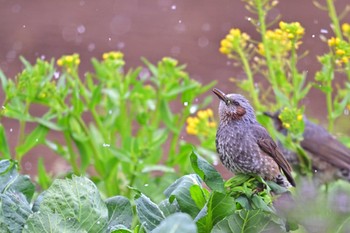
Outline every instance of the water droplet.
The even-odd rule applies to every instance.
[[[213,163],[214,166],[217,166],[218,165],[218,161],[216,160],[214,160]]]
[[[36,137],[35,142],[38,142],[38,138],[37,139]]]
[[[104,143],[103,142],[103,147],[110,147],[110,144]]]
[[[211,27],[209,23],[204,23],[201,27],[202,31],[206,31],[206,32],[211,30]]]
[[[344,115],[349,115],[349,109],[346,108],[344,111]]]
[[[131,20],[128,16],[122,15],[115,15],[109,25],[110,31],[115,35],[122,35],[130,31],[132,25],[132,21]]]
[[[32,169],[32,163],[27,161],[28,162],[25,162],[24,166],[25,170],[29,171],[30,170]]]
[[[79,34],[83,34],[84,33],[86,29],[84,25],[80,25],[77,27],[77,31]]]
[[[110,37],[109,36],[108,41],[111,41],[113,39]]]
[[[188,102],[184,102],[184,106],[188,106]]]
[[[13,132],[13,128],[10,128],[10,132]]]
[[[327,34],[328,32],[328,30],[326,29],[322,29],[321,28],[320,33]]]
[[[198,40],[198,43],[199,47],[203,48],[208,46],[209,42],[208,38],[204,37],[200,37]]]
[[[97,224],[100,224],[100,221],[97,221]]]
[[[248,17],[247,20],[250,21],[251,21],[251,17]]]
[[[2,109],[6,109],[6,107],[4,106],[2,106]]]
[[[176,10],[177,6],[176,8],[176,5],[172,5],[171,8],[172,10]]]
[[[182,23],[182,20],[178,20],[178,23]]]
[[[319,170],[315,169],[314,172],[317,173],[318,171]]]
[[[313,33],[312,38],[315,38],[315,34],[314,35]]]
[[[46,56],[45,55],[41,55],[40,58],[41,60],[45,60]]]
[[[117,47],[119,50],[125,47],[125,43],[123,42],[118,42],[117,45]]]
[[[24,229],[28,229],[28,225],[24,225]]]
[[[6,58],[8,62],[12,62],[16,57],[17,56],[17,52],[15,50],[11,50],[7,52],[6,57]]]
[[[174,56],[176,56],[180,54],[181,50],[182,49],[178,46],[174,46],[170,49],[170,53]]]
[[[190,113],[193,114],[196,112],[197,108],[197,106],[191,106],[190,109]]]
[[[61,73],[57,71],[55,72],[54,73],[54,78],[57,79],[59,78],[60,74]]]
[[[22,28],[26,28],[26,25],[22,25]]]
[[[21,10],[21,5],[20,4],[16,4],[12,6],[11,9],[13,13],[19,13]]]
[[[148,187],[150,185],[148,184],[144,184],[145,187]]]
[[[94,43],[89,43],[88,47],[88,51],[91,52],[96,48],[94,47],[96,47]]]
[[[109,110],[108,113],[111,114],[114,112],[111,110]]]

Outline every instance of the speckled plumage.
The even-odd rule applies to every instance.
[[[264,127],[257,122],[254,110],[247,100],[242,95],[236,94],[230,94],[226,95],[218,89],[212,90],[220,99],[219,110],[220,122],[216,136],[216,146],[220,159],[224,166],[234,173],[250,173],[259,175],[267,180],[271,180],[282,186],[287,187],[291,185],[296,186],[291,174],[291,167],[277,148],[277,146]],[[282,176],[281,168],[286,176]]]
[[[321,126],[313,123],[304,116],[303,119],[305,124],[305,128],[301,145],[303,149],[307,152],[311,159],[314,173],[314,179],[316,183],[321,184],[326,183],[338,179],[343,179],[350,182],[350,149],[337,140],[337,139]],[[265,112],[265,114],[273,119],[275,127],[277,130],[286,135],[287,131],[278,117],[280,113],[279,111],[272,113]],[[285,157],[291,165],[298,167],[299,161],[297,154],[282,147]]]

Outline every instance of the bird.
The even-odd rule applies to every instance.
[[[300,143],[301,147],[306,151],[310,158],[312,163],[312,170],[314,174],[315,182],[319,184],[324,184],[338,179],[342,179],[350,182],[350,149],[336,139],[336,137],[329,133],[326,129],[319,125],[312,122],[304,115],[303,119],[305,126],[303,135],[303,139]],[[272,119],[276,130],[287,136],[288,130],[282,126],[283,124],[279,117],[280,111],[273,112],[275,113],[264,112],[264,114]],[[286,158],[292,166],[297,168],[299,165],[299,160],[297,154],[284,148],[283,151]]]
[[[292,175],[292,168],[280,151],[277,145],[263,126],[259,124],[256,118],[255,112],[253,108],[245,97],[239,94],[227,94],[214,87],[213,92],[220,100],[218,111],[219,115],[219,124],[216,135],[216,148],[221,161],[226,168],[235,174],[252,174],[261,176],[265,180],[272,181],[283,187],[288,188],[296,185]],[[283,170],[284,176],[282,175]]]

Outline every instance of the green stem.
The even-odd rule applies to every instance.
[[[326,86],[330,88],[330,89],[326,94],[326,99],[328,115],[328,129],[331,133],[333,131],[334,121],[332,114],[333,113],[333,109],[332,92],[332,79],[328,79],[327,82]],[[332,75],[331,73],[330,75]]]
[[[272,59],[269,49],[267,49],[268,47],[267,41],[265,37],[266,31],[266,24],[265,20],[266,16],[266,12],[263,6],[262,0],[255,0],[255,4],[257,9],[259,25],[260,25],[260,33],[262,37],[262,41],[265,49],[265,53],[266,61],[268,68],[269,73],[268,78],[273,87],[273,89],[277,88],[276,76],[274,70],[273,66]]]
[[[254,79],[252,70],[251,70],[249,62],[244,52],[241,47],[238,47],[237,52],[239,55],[242,62],[245,73],[246,73],[250,88],[251,91],[250,92],[251,98],[252,96],[253,103],[256,109],[261,110],[262,110],[262,106],[259,100],[258,91],[255,90]]]
[[[76,161],[76,155],[73,148],[73,144],[70,136],[68,132],[66,131],[64,131],[64,137],[66,141],[67,146],[69,154],[69,161],[72,167],[74,174],[78,175],[80,172],[79,173],[79,168]]]
[[[334,0],[327,0],[327,6],[329,14],[330,19],[331,19],[336,37],[337,37],[343,40],[343,37],[339,20],[334,4]],[[347,63],[346,65],[346,69],[345,71],[349,80],[350,80],[350,63]]]
[[[92,154],[94,158],[95,162],[99,166],[95,167],[97,166],[94,167],[98,169],[96,169],[99,174],[102,175],[103,173],[101,169],[103,169],[101,162],[101,156],[97,148],[96,147],[95,143],[93,141],[93,137],[90,132],[84,121],[83,121],[81,117],[76,117],[76,119],[86,135],[87,135],[89,139],[88,142],[92,151]],[[99,167],[100,169],[97,168]]]
[[[335,34],[337,38],[343,39],[343,38],[339,21],[334,4],[334,0],[327,0],[327,6],[329,14],[329,16],[332,22]]]
[[[291,65],[292,81],[294,89],[292,99],[293,108],[298,106],[298,94],[296,94],[300,91],[299,88],[300,83],[299,80],[298,73],[296,65],[297,61],[297,56],[295,46],[295,41],[292,45],[291,56]]]

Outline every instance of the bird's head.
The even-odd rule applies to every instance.
[[[255,115],[254,110],[247,99],[243,96],[239,94],[226,94],[221,91],[218,89],[214,88],[213,91],[218,97],[220,99],[219,110],[220,122],[240,121],[249,123],[253,123],[257,121]]]

